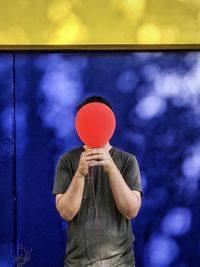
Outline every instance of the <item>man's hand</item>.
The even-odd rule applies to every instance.
[[[87,152],[86,157],[87,163],[88,161],[89,166],[103,166],[104,171],[108,173],[112,171],[112,170],[116,168],[116,166],[109,152],[109,151],[104,148],[95,148],[85,151]]]
[[[90,155],[89,153],[94,149],[89,149],[86,151],[82,152],[80,158],[78,167],[76,173],[77,175],[84,176],[84,177],[87,176],[88,172],[89,165],[90,167],[94,162],[96,162],[91,159],[89,159],[88,155]]]

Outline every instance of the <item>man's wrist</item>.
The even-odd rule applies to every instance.
[[[85,177],[85,176],[77,171],[75,174],[76,178],[79,179],[84,179]]]
[[[117,167],[115,166],[117,165],[113,165],[108,171],[107,174],[108,172],[108,176],[113,176],[117,174],[118,174],[119,171]]]

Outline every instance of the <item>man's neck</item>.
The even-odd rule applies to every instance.
[[[103,146],[101,147],[104,148],[109,151],[112,147],[109,142],[107,143]],[[90,148],[90,147],[86,145],[83,146],[85,150],[91,149]]]

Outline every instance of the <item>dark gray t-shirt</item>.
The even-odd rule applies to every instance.
[[[135,239],[132,230],[131,221],[126,219],[117,209],[109,182],[109,179],[102,166],[94,166],[89,175],[85,177],[85,182],[83,196],[80,210],[69,224],[68,229],[68,239],[65,256],[65,266],[72,267],[92,266],[117,267],[130,267],[134,266],[134,261],[133,243]],[[53,191],[53,195],[60,193],[65,193],[69,186],[78,166],[81,153],[86,150],[82,147],[78,147],[60,156],[57,164]],[[109,152],[113,160],[120,171],[125,181],[131,190],[136,190],[142,193],[140,173],[137,161],[134,155],[121,150],[113,146]],[[96,210],[95,207],[94,194],[96,199]]]

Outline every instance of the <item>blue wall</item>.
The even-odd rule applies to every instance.
[[[200,263],[200,245],[199,240],[200,210],[199,206],[200,152],[200,53],[156,52],[152,53],[110,52],[84,53],[26,54],[14,54],[15,66],[13,66],[13,54],[0,54],[0,209],[0,266],[5,267],[13,266],[14,257],[19,266],[19,255],[23,252],[26,257],[24,266],[62,267],[66,241],[66,223],[61,219],[56,211],[54,198],[51,196],[56,162],[62,153],[81,144],[74,129],[75,108],[85,97],[96,94],[105,97],[112,104],[117,120],[117,127],[110,144],[136,155],[140,166],[144,195],[141,211],[138,216],[132,223],[136,238],[135,247],[137,265],[147,267],[197,267]],[[16,133],[13,121],[16,117]],[[13,79],[13,69],[16,75],[16,80]],[[15,193],[17,198],[16,205],[14,201]],[[17,96],[14,103],[14,92]]]

